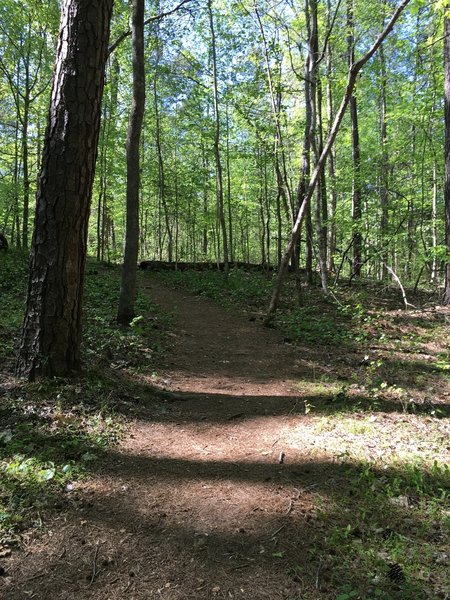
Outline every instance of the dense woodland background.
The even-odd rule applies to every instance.
[[[65,0],[60,25],[59,2],[2,0],[0,12],[0,251],[0,293],[0,596],[20,600],[26,597],[155,598],[262,598],[292,600],[424,600],[449,599],[449,438],[450,360],[448,340],[450,301],[450,25],[445,2],[364,0],[246,1],[180,0],[178,4],[116,0],[109,34],[112,0]],[[347,100],[349,107],[316,188],[314,178]],[[137,270],[138,260],[171,267],[157,273]],[[288,258],[292,272],[279,294]],[[299,242],[295,243],[300,214],[305,216]],[[90,187],[98,158],[92,200]]]
[[[289,236],[298,201],[298,192],[314,165],[344,91],[349,65],[369,48],[393,11],[393,3],[381,1],[348,2],[232,2],[199,3],[191,0],[173,14],[145,25],[146,106],[141,141],[140,259],[179,261],[223,261],[226,252],[229,260],[277,265]],[[443,10],[439,3],[415,2],[409,7],[386,42],[358,78],[356,90],[303,230],[299,260],[309,280],[325,263],[332,274],[390,278],[392,268],[405,284],[442,284],[446,252],[444,219]],[[27,248],[30,243],[35,193],[45,128],[59,17],[58,2],[21,2],[5,0],[1,8],[0,43],[0,227],[12,246]],[[121,262],[123,254],[126,175],[125,139],[132,96],[131,55],[130,8],[127,2],[115,2],[102,112],[102,124],[89,231],[89,251],[100,260]],[[162,13],[174,7],[147,2],[147,15]],[[217,79],[217,104],[213,90]]]

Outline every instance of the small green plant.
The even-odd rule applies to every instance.
[[[116,377],[111,381],[103,365],[144,367],[151,373],[156,344],[161,344],[166,318],[151,307],[147,298],[140,294],[136,304],[140,315],[153,314],[152,321],[137,316],[130,328],[122,330],[111,316],[111,308],[117,300],[119,287],[119,270],[115,268],[103,268],[96,265],[95,271],[88,268],[86,280],[84,358],[87,371],[77,380],[49,379],[22,386],[1,399],[0,408],[0,531],[14,532],[21,528],[39,522],[38,513],[43,508],[65,502],[75,481],[96,469],[104,454],[120,438],[124,421],[116,412],[122,391],[129,395],[130,382],[118,379],[119,369],[115,371]],[[0,347],[0,360],[11,353],[17,340],[22,319],[23,301],[27,267],[27,257],[11,252],[1,258],[0,267],[2,343]],[[9,343],[3,345],[3,334],[6,330]]]
[[[339,594],[336,598],[336,600],[350,600],[360,598],[359,593],[358,591],[354,590],[350,590],[350,591],[342,593]]]

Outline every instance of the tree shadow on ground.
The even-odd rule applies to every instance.
[[[352,391],[348,387],[348,382],[333,380],[306,379],[298,381],[297,388],[288,394],[274,395],[261,393],[257,395],[240,395],[239,391],[198,393],[187,391],[168,391],[151,383],[131,378],[127,373],[117,375],[115,410],[121,413],[136,416],[143,419],[169,421],[172,413],[177,413],[176,420],[181,422],[205,420],[213,422],[269,416],[305,415],[308,411],[308,407],[314,407],[313,414],[330,415],[334,413],[395,413],[425,415],[437,418],[445,418],[450,416],[450,399],[441,398],[434,400],[407,402],[401,397],[394,398],[378,393],[376,396],[367,392]],[[416,389],[405,376],[405,385],[410,394]],[[378,376],[380,383],[385,380]],[[228,381],[234,382],[231,376]],[[119,391],[122,383],[122,393]],[[184,408],[178,412],[178,407]]]
[[[368,475],[366,464],[311,461],[283,465],[252,462],[232,463],[172,459],[111,453],[99,474],[97,486],[80,494],[73,502],[73,512],[61,517],[56,513],[47,525],[51,532],[52,548],[40,547],[12,573],[6,596],[9,600],[61,598],[125,598],[128,591],[135,598],[286,598],[334,598],[350,584],[365,598],[375,597],[375,590],[383,594],[382,598],[427,599],[432,581],[421,581],[412,573],[405,573],[406,581],[399,586],[388,578],[389,564],[396,551],[442,543],[442,530],[425,526],[413,505],[406,507],[391,502],[384,492],[385,487],[405,476],[401,469],[372,469]],[[441,485],[440,476],[430,475],[429,486],[437,489]],[[380,555],[374,558],[375,548]]]

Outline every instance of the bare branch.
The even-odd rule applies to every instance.
[[[329,40],[331,36],[337,18],[339,7],[340,9],[341,0],[338,0],[335,12],[329,28],[326,33],[322,50],[321,54],[315,62],[316,67],[322,62],[325,56],[327,49]]]
[[[154,22],[162,19],[173,14],[183,7],[186,4],[193,0],[183,0],[172,9],[168,11],[163,12],[153,16],[144,21],[144,26]],[[131,36],[131,28],[129,30],[121,34],[113,44],[109,47],[107,56],[109,57],[116,49],[127,37]]]

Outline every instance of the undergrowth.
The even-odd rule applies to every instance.
[[[325,597],[337,600],[448,600],[450,593],[448,581],[450,525],[449,425],[450,369],[447,322],[439,311],[401,311],[401,299],[392,297],[385,303],[385,290],[363,287],[335,289],[333,298],[324,299],[317,289],[302,290],[301,304],[294,306],[287,301],[297,293],[293,282],[288,282],[274,326],[280,329],[286,343],[299,344],[303,378],[298,381],[298,397],[292,417],[301,412],[313,438],[317,458],[336,466],[335,475],[323,482],[315,494],[310,545],[315,582],[305,570],[304,556],[295,561],[296,548],[280,546],[273,556],[295,581],[304,582],[301,600]],[[156,312],[142,295],[138,301],[138,316],[128,330],[117,327],[111,307],[115,307],[119,288],[119,269],[90,263],[87,270],[84,350],[85,374],[75,380],[48,380],[32,384],[18,383],[11,375],[21,322],[27,265],[23,255],[0,256],[0,319],[1,335],[0,358],[6,366],[0,401],[0,553],[18,541],[22,529],[40,525],[44,509],[60,509],[75,503],[77,480],[96,470],[109,449],[119,438],[126,419],[149,392],[133,380],[133,375],[152,366],[153,357],[164,345],[164,331],[172,324]],[[232,271],[227,284],[221,273],[199,272],[159,273],[157,277],[169,284],[215,300],[227,308],[238,306],[252,321],[262,318],[273,282],[264,275]]]
[[[26,256],[16,251],[0,254],[0,330],[1,336],[0,363],[6,366],[1,373],[3,381],[0,387],[0,550],[17,542],[23,529],[41,524],[41,511],[46,508],[59,508],[72,502],[77,481],[97,468],[106,452],[120,437],[128,410],[127,398],[134,396],[134,383],[129,375],[133,370],[152,369],[153,355],[162,349],[164,328],[167,324],[166,318],[158,315],[143,294],[139,294],[136,305],[137,316],[130,328],[121,328],[116,324],[114,310],[118,298],[120,272],[118,268],[89,262],[85,282],[83,373],[75,379],[49,379],[31,384],[16,381],[13,376],[14,362],[22,323],[28,264]]]

